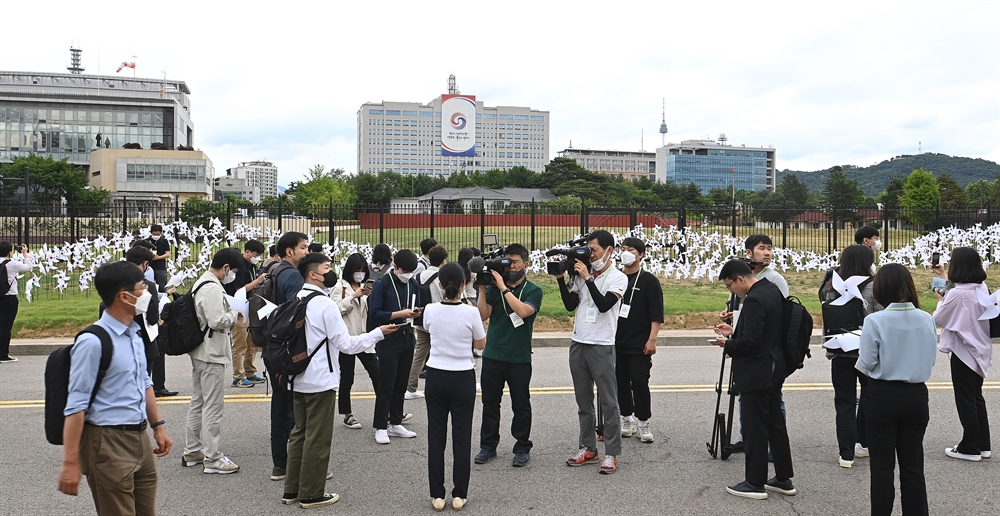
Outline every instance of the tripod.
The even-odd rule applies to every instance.
[[[720,412],[722,396],[723,394],[722,385],[726,369],[726,355],[723,351],[719,380],[716,385],[717,401],[713,419],[713,428],[711,441],[706,444],[709,454],[714,458],[725,460],[733,453],[733,447],[731,442],[734,410],[737,393],[733,389],[732,369],[729,373],[728,385],[726,392],[729,396],[728,415]]]

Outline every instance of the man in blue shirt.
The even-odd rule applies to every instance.
[[[134,263],[118,261],[101,266],[95,276],[94,285],[107,308],[97,324],[107,330],[113,342],[113,355],[108,369],[91,405],[90,400],[98,372],[102,349],[99,337],[91,334],[80,335],[72,348],[68,399],[64,414],[64,457],[60,473],[59,491],[76,496],[81,474],[86,475],[98,514],[135,515],[155,515],[157,473],[153,454],[162,457],[169,453],[172,443],[165,430],[147,369],[143,343],[135,317],[146,312],[151,296],[143,280],[143,273]],[[152,448],[144,430],[152,427],[156,448]]]

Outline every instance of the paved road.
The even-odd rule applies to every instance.
[[[785,393],[798,497],[771,496],[766,502],[741,499],[725,494],[724,485],[743,479],[743,455],[736,455],[726,461],[713,460],[706,452],[715,402],[714,383],[718,377],[720,350],[704,347],[663,347],[655,357],[652,382],[655,444],[643,444],[634,438],[626,440],[618,474],[598,475],[596,466],[569,468],[562,463],[576,448],[577,420],[567,363],[567,348],[539,348],[534,355],[533,403],[534,415],[532,460],[526,469],[510,468],[512,439],[503,432],[499,459],[487,465],[474,465],[468,514],[572,514],[576,513],[720,515],[765,514],[866,514],[869,510],[867,459],[859,459],[852,470],[838,467],[828,361],[815,357],[786,384]],[[226,405],[222,442],[224,451],[243,468],[233,476],[203,475],[199,468],[180,468],[187,400],[180,397],[165,403],[162,409],[176,449],[158,462],[160,477],[158,502],[161,514],[298,514],[299,509],[279,505],[283,484],[269,481],[268,406],[260,386],[247,390],[232,389]],[[423,400],[406,402],[415,417],[409,426],[419,434],[414,440],[394,439],[390,446],[378,446],[368,425],[373,405],[370,383],[362,372],[355,407],[366,427],[359,431],[335,427],[331,467],[335,474],[327,488],[343,497],[334,507],[316,510],[332,514],[431,513],[426,480],[426,419]],[[46,444],[42,430],[43,356],[24,356],[19,363],[0,366],[0,486],[0,514],[93,514],[93,506],[86,485],[75,499],[55,491],[62,448]],[[942,451],[958,441],[961,429],[954,406],[947,363],[940,355],[934,370],[930,392],[931,422],[924,442],[931,513],[936,514],[996,514],[1000,505],[1000,458],[971,463],[947,458]],[[168,386],[190,394],[190,364],[185,356],[168,359]],[[995,421],[1000,413],[1000,382],[990,381],[985,395]],[[509,429],[509,403],[502,424]]]

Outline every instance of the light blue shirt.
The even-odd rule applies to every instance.
[[[127,327],[105,312],[96,324],[107,330],[111,337],[114,350],[110,364],[92,405],[87,408],[98,372],[101,355],[101,344],[98,336],[88,333],[79,337],[72,348],[68,400],[63,415],[67,416],[86,410],[85,421],[98,426],[136,424],[146,419],[146,390],[153,384],[147,372],[144,343],[139,333],[139,325],[132,321]]]
[[[865,318],[856,368],[874,379],[888,381],[899,381],[909,383],[924,383],[929,379],[937,354],[937,335],[935,322],[931,315],[914,307],[912,303],[892,303],[884,310],[873,314]]]

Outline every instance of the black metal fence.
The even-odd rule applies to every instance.
[[[755,233],[769,234],[776,247],[831,253],[854,243],[854,230],[865,225],[879,229],[884,250],[908,245],[915,236],[944,227],[968,228],[977,224],[990,225],[996,221],[996,212],[990,205],[979,209],[908,209],[900,207],[806,207],[756,208],[748,205],[611,207],[557,206],[545,203],[508,204],[481,199],[470,202],[397,203],[376,205],[300,205],[277,200],[260,204],[231,201],[216,203],[159,203],[125,198],[99,205],[0,203],[0,240],[28,244],[32,249],[44,244],[55,245],[123,233],[137,234],[154,223],[166,225],[174,221],[207,227],[216,219],[223,230],[243,225],[274,232],[297,231],[309,234],[319,242],[351,241],[363,244],[390,243],[397,247],[414,249],[425,237],[432,237],[450,250],[468,246],[483,247],[483,234],[496,234],[501,245],[517,241],[531,249],[545,249],[597,228],[625,232],[641,224],[645,228],[673,226],[743,238]]]

